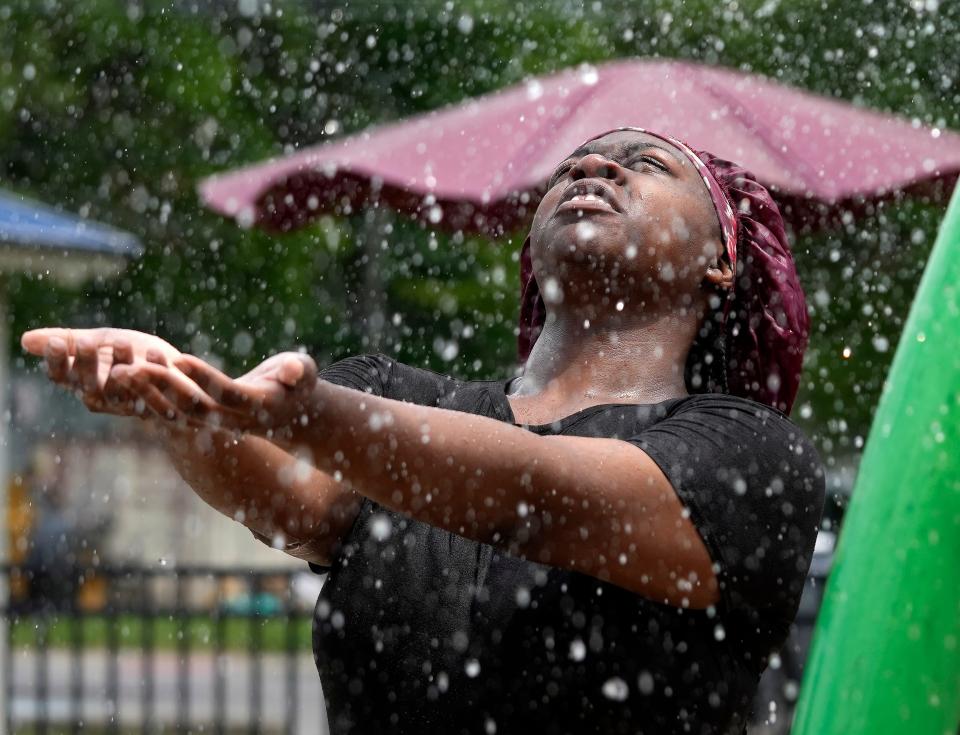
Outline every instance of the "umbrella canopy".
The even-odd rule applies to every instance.
[[[856,208],[867,201],[955,176],[960,172],[960,135],[783,86],[758,76],[685,62],[635,60],[572,69],[405,121],[370,129],[359,134],[205,180],[200,191],[207,205],[246,224],[284,230],[293,228],[324,212],[346,213],[379,200],[439,226],[487,231],[518,228],[527,222],[554,166],[589,136],[627,124],[667,133],[746,166],[775,194],[794,225],[813,214]]]
[[[117,272],[129,258],[139,257],[144,249],[137,238],[130,234],[87,219],[64,213],[51,207],[9,192],[0,191],[0,273],[40,271],[58,280],[72,284],[80,282],[91,276],[112,274]]]

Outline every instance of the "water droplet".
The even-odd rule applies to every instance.
[[[648,695],[652,693],[654,689],[654,680],[652,674],[647,671],[642,671],[638,677],[638,689],[641,694]]]
[[[534,101],[543,96],[544,92],[542,84],[536,80],[532,80],[526,84],[526,90],[527,100]]]
[[[581,242],[590,242],[596,235],[596,227],[592,224],[588,222],[578,222],[576,226],[576,237]]]
[[[884,353],[888,351],[889,347],[889,340],[885,336],[879,335],[875,335],[872,341],[872,345],[877,352]]]
[[[571,641],[569,648],[568,655],[569,658],[574,661],[583,661],[586,656],[586,647],[584,643],[581,639],[578,638]]]
[[[370,527],[370,534],[376,541],[381,542],[388,540],[392,533],[392,524],[389,518],[384,514],[380,513],[375,515],[371,520]]]
[[[614,701],[625,701],[629,694],[629,688],[625,681],[618,677],[612,677],[605,682],[602,687],[602,692],[605,697]]]
[[[548,277],[544,283],[543,294],[544,300],[548,303],[561,303],[563,300],[563,290],[556,278],[552,277]]]
[[[472,16],[466,13],[462,14],[457,21],[457,27],[460,32],[466,35],[471,33],[474,27],[474,20]]]

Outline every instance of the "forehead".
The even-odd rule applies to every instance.
[[[589,141],[572,153],[571,156],[580,156],[592,153],[600,153],[606,155],[616,155],[646,148],[657,148],[667,153],[682,165],[689,165],[686,155],[672,144],[658,137],[642,132],[641,131],[614,131]]]

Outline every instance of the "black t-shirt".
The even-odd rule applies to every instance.
[[[681,609],[582,574],[530,562],[365,501],[330,570],[315,610],[314,651],[326,698],[331,733],[505,734],[742,733],[756,685],[770,653],[782,645],[796,611],[810,561],[824,497],[823,469],[812,445],[782,413],[752,401],[724,395],[695,395],[651,405],[611,404],[590,407],[551,424],[523,427],[532,432],[621,439],[639,446],[660,466],[687,508],[717,567],[721,601],[707,610]],[[476,414],[511,423],[515,420],[506,396],[509,381],[462,381],[399,363],[381,354],[346,358],[321,373],[325,380],[385,397]]]

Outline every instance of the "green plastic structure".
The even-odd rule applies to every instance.
[[[808,660],[793,735],[957,735],[960,718],[960,188],[958,184],[924,272],[871,429]]]

